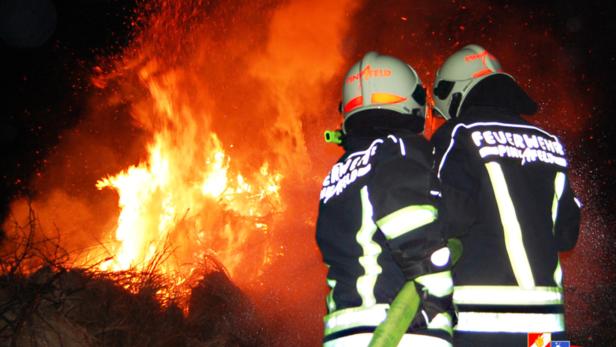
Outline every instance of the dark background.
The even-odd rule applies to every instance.
[[[134,18],[135,1],[105,0],[0,0],[0,49],[1,53],[0,80],[2,87],[0,94],[0,187],[0,220],[4,220],[10,200],[17,194],[31,196],[36,193],[28,189],[28,182],[45,168],[47,154],[60,142],[62,131],[74,127],[83,115],[86,96],[95,91],[90,79],[92,69],[99,63],[96,57],[117,54],[130,40],[131,22]]]
[[[63,131],[74,127],[84,114],[86,96],[96,92],[90,80],[94,67],[101,63],[100,58],[120,53],[131,38],[137,1],[103,0],[0,0],[0,82],[2,86],[0,96],[0,220],[4,220],[11,200],[18,195],[33,196],[37,193],[29,189],[29,182],[45,170],[47,156],[61,140]],[[571,60],[577,88],[581,91],[590,90],[596,103],[591,106],[592,125],[580,132],[580,144],[572,155],[577,158],[585,157],[592,166],[588,171],[600,189],[593,197],[599,200],[593,204],[605,215],[607,238],[599,241],[614,246],[616,238],[613,232],[616,185],[615,152],[611,139],[615,135],[616,125],[613,116],[616,62],[616,22],[609,1],[501,1],[493,0],[492,4],[500,6],[506,4],[521,9],[527,9],[546,14],[541,19],[564,49],[559,52],[545,52],[545,54],[567,54]],[[616,319],[616,311],[613,296],[609,294],[600,301],[603,318],[597,322],[596,330],[610,332]],[[616,265],[616,256],[611,255],[606,264]],[[368,0],[367,9],[379,2]],[[555,114],[554,123],[560,122]]]

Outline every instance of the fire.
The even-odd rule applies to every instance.
[[[224,268],[234,283],[273,316],[295,312],[298,300],[318,313],[294,320],[292,331],[309,331],[314,341],[320,340],[321,296],[323,268],[314,239],[318,190],[322,174],[340,149],[321,143],[322,130],[339,125],[335,84],[354,44],[342,40],[360,3],[300,0],[263,2],[159,1],[141,2],[135,16],[130,42],[116,56],[100,57],[92,71],[92,93],[84,96],[83,122],[63,134],[63,140],[47,159],[48,166],[32,185],[38,194],[31,203],[26,199],[18,199],[10,206],[15,224],[26,225],[30,205],[40,220],[40,233],[58,231],[60,246],[68,252],[66,266],[91,269],[119,276],[118,284],[135,292],[140,291],[139,275],[131,279],[130,274],[156,274],[157,278],[164,278],[167,289],[156,293],[163,303],[170,298],[182,305],[200,276],[211,267]],[[13,219],[4,222],[12,228]]]
[[[282,173],[270,172],[268,163],[264,162],[256,173],[248,176],[238,173],[232,177],[231,159],[224,151],[222,143],[215,133],[211,133],[206,144],[205,160],[200,160],[200,153],[191,150],[195,139],[186,137],[183,141],[177,141],[178,132],[168,131],[155,135],[155,142],[148,147],[148,160],[114,175],[100,179],[97,183],[97,189],[111,188],[118,193],[120,212],[115,233],[115,240],[110,250],[112,258],[100,264],[100,269],[116,271],[131,269],[142,270],[166,247],[171,236],[184,233],[184,237],[175,239],[173,252],[186,256],[186,249],[190,250],[188,257],[194,265],[188,268],[188,273],[176,273],[176,277],[186,277],[206,254],[214,253],[232,275],[244,259],[240,250],[247,241],[257,236],[265,236],[268,231],[267,218],[285,209],[279,194]],[[251,262],[259,268],[267,261],[268,253],[251,254]],[[160,263],[163,272],[178,272],[172,262]],[[174,115],[171,107],[160,107],[170,117]],[[195,132],[181,128],[180,133],[196,134]],[[163,98],[161,102],[169,106],[168,99]],[[223,245],[213,250],[214,243]],[[190,167],[189,174],[183,169]],[[194,153],[190,157],[185,153]]]
[[[105,240],[105,260],[98,266],[103,270],[117,271],[130,269],[143,270],[159,259],[161,253],[169,252],[169,259],[157,264],[159,271],[173,275],[174,283],[184,283],[208,256],[214,256],[233,277],[239,274],[243,281],[249,282],[262,273],[274,254],[281,254],[268,243],[268,236],[274,217],[286,209],[279,193],[283,174],[272,167],[268,160],[255,161],[254,155],[235,160],[228,152],[237,151],[235,143],[224,143],[211,124],[216,116],[216,108],[208,91],[207,73],[196,77],[194,71],[175,65],[170,68],[161,62],[165,59],[178,59],[174,45],[165,47],[154,57],[149,56],[157,42],[149,41],[146,35],[135,55],[128,54],[122,63],[137,72],[138,88],[146,90],[146,96],[131,101],[133,105],[132,116],[141,126],[151,132],[151,140],[147,146],[147,159],[116,174],[99,179],[95,185],[99,190],[107,188],[117,192],[120,210],[112,240]],[[159,21],[172,20],[174,25],[180,25],[178,18],[166,18],[176,9],[172,3],[164,3],[160,17],[154,17],[150,34],[169,29]],[[202,67],[211,69],[200,55],[185,58]],[[95,85],[106,86],[106,80],[116,76],[96,76]],[[126,88],[135,88],[133,79],[123,79]],[[166,37],[173,38],[187,33],[175,32],[165,32]],[[100,250],[92,250],[87,256],[95,259]]]

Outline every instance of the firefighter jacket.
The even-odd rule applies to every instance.
[[[459,320],[455,331],[488,333],[501,332],[517,333],[532,332],[564,332],[563,296],[562,275],[558,252],[573,249],[578,236],[580,212],[579,203],[573,194],[567,174],[568,164],[563,146],[557,137],[529,123],[513,112],[493,107],[471,107],[461,117],[446,123],[433,136],[437,174],[442,183],[443,203],[448,220],[447,237],[459,239],[463,247],[462,256],[452,269],[454,281],[454,303],[457,307]]]
[[[440,231],[437,181],[433,171],[432,149],[424,138],[411,132],[407,134],[394,134],[380,138],[348,136],[345,140],[345,153],[333,167],[325,179],[322,186],[316,236],[323,259],[328,267],[327,283],[331,289],[327,298],[328,314],[325,318],[325,346],[337,344],[327,343],[351,334],[370,333],[385,319],[388,307],[407,279],[393,255],[402,253],[413,259],[431,259],[431,262],[413,261],[407,264],[407,270],[414,274],[416,286],[423,299],[421,314],[417,315],[408,331],[422,334],[421,346],[450,346],[452,314],[451,296],[453,285],[448,267],[449,252],[438,254],[446,243]]]

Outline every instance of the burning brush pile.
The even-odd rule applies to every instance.
[[[0,345],[9,346],[253,346],[268,345],[265,332],[252,304],[239,288],[232,283],[225,269],[214,259],[200,267],[203,275],[186,296],[187,302],[181,305],[171,297],[161,299],[160,292],[168,293],[169,279],[160,273],[155,262],[150,263],[150,269],[117,271],[103,271],[96,268],[72,268],[68,262],[71,256],[59,245],[59,238],[44,238],[38,228],[37,220],[31,210],[29,224],[24,228],[15,225],[21,238],[12,240],[11,247],[5,247],[0,257],[0,318]],[[158,261],[164,261],[163,255],[159,256]]]
[[[177,1],[142,1],[132,20],[132,40],[118,55],[100,57],[89,78],[92,86],[84,102],[88,106],[78,126],[65,132],[57,148],[49,155],[42,173],[32,182],[33,197],[16,199],[3,226],[6,236],[1,245],[0,312],[0,345],[23,346],[219,346],[315,345],[320,339],[322,309],[298,312],[296,303],[322,308],[323,281],[313,281],[324,273],[313,238],[317,190],[323,168],[314,169],[313,164],[323,153],[309,152],[305,132],[320,133],[325,126],[318,116],[335,107],[334,102],[322,102],[325,88],[344,63],[338,47],[350,8],[325,1],[259,2]],[[318,60],[321,64],[308,73],[304,70]]]

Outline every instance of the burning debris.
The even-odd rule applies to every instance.
[[[4,276],[0,278],[0,317],[0,344],[8,346],[208,346],[268,346],[264,329],[256,315],[254,307],[246,297],[230,280],[224,272],[216,271],[208,274],[192,291],[189,308],[190,313],[186,318],[179,307],[174,304],[163,308],[155,295],[156,288],[152,283],[136,293],[131,293],[118,284],[121,280],[140,281],[139,273],[124,273],[120,280],[115,272],[92,273],[76,269],[64,269],[54,270],[45,267],[28,277]]]
[[[187,317],[173,300],[162,301],[158,294],[165,289],[167,280],[155,267],[146,272],[133,270],[109,272],[95,268],[81,269],[71,267],[66,262],[66,252],[51,238],[35,240],[36,220],[32,214],[31,224],[20,230],[21,240],[12,240],[17,247],[4,251],[0,260],[0,265],[3,274],[0,278],[0,344],[7,346],[225,346],[260,346],[268,344],[264,328],[257,315],[254,306],[241,290],[231,282],[224,268],[214,261],[202,269],[204,275],[188,294]],[[35,272],[28,274],[26,269],[31,269],[37,262],[40,266]]]
[[[63,140],[47,161],[48,166],[31,187],[37,193],[31,203],[25,198],[13,201],[10,218],[3,222],[8,238],[4,246],[14,245],[20,235],[13,226],[28,226],[30,209],[37,211],[38,224],[34,239],[49,231],[58,231],[54,241],[63,251],[62,266],[51,265],[51,279],[44,281],[51,293],[61,293],[59,279],[78,277],[87,306],[91,296],[114,307],[140,307],[139,297],[153,318],[147,319],[140,313],[123,328],[115,311],[102,318],[88,317],[66,318],[61,303],[56,314],[91,336],[84,340],[104,344],[99,333],[110,324],[123,331],[146,321],[152,337],[169,312],[182,313],[177,319],[186,331],[200,331],[185,338],[202,341],[234,339],[231,345],[261,345],[263,327],[253,314],[256,308],[266,315],[268,327],[277,326],[273,345],[313,345],[320,340],[321,300],[318,294],[322,283],[313,280],[323,272],[313,238],[314,211],[306,207],[320,178],[312,168],[322,155],[321,151],[309,151],[306,134],[319,133],[327,120],[318,118],[335,107],[335,101],[317,102],[344,61],[338,44],[356,7],[351,1],[231,2],[197,0],[188,2],[161,1],[141,2],[134,19],[131,41],[118,56],[102,57],[89,77],[94,88],[81,124],[63,134]],[[33,260],[21,277],[7,277],[7,288],[12,294],[12,279],[29,288],[35,285],[34,273],[51,262]],[[313,313],[297,312],[297,301],[315,309]],[[48,336],[20,329],[17,336]],[[204,275],[214,263],[226,270]],[[307,75],[304,69],[318,59],[320,63]],[[95,330],[82,329],[81,321],[87,321]],[[56,297],[45,297],[44,302],[58,301]],[[64,293],[71,303],[74,295]]]

